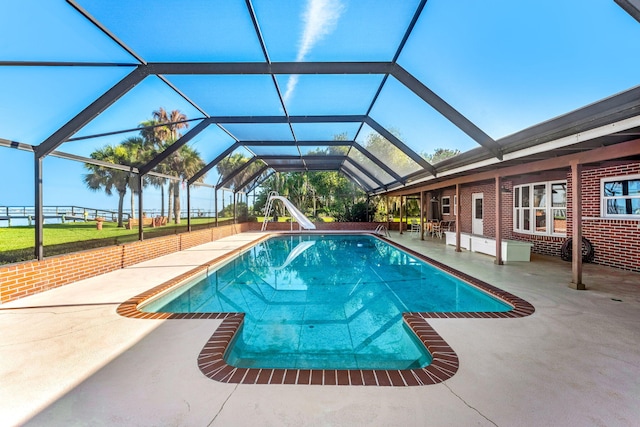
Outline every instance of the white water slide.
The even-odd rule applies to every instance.
[[[268,202],[269,209],[273,209],[272,206],[273,200],[278,200],[282,201],[285,207],[290,213],[293,218],[299,223],[302,228],[307,229],[316,229],[316,226],[300,211],[292,204],[290,200],[283,196],[275,195],[270,195]],[[267,220],[265,216],[265,222],[263,225],[263,231],[266,227]]]

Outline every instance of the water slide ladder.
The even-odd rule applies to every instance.
[[[272,191],[268,193],[267,202],[264,209],[264,218],[262,226],[262,231],[265,231],[267,227],[268,222],[272,219],[273,208],[273,196],[277,196],[280,194],[276,191]]]

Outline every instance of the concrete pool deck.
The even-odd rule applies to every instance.
[[[467,426],[561,425],[566,426],[636,426],[640,417],[640,274],[587,264],[583,267],[587,291],[575,291],[568,286],[571,276],[570,264],[554,258],[533,256],[532,261],[495,266],[492,257],[464,251],[459,254],[439,241],[421,241],[409,234],[391,234],[394,241],[519,296],[535,306],[535,314],[520,319],[429,319],[429,324],[452,346],[461,362],[457,374],[441,384],[417,387],[385,387],[223,384],[208,379],[199,371],[196,358],[221,320],[159,320],[126,318],[115,313],[119,303],[259,237],[263,233],[244,233],[1,305],[0,313],[0,424],[58,426],[78,425],[205,426],[394,425]]]

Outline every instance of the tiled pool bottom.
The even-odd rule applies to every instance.
[[[198,267],[161,285],[130,299],[118,307],[118,313],[123,316],[144,319],[222,319],[222,324],[218,327],[199,354],[198,365],[202,373],[209,378],[224,383],[249,384],[287,384],[332,385],[401,386],[416,386],[440,383],[452,377],[457,371],[459,364],[457,355],[441,336],[430,326],[426,319],[433,318],[514,318],[528,316],[534,312],[533,305],[507,292],[451,268],[404,247],[400,248],[414,256],[420,258],[445,271],[480,288],[512,305],[514,309],[507,312],[473,312],[403,313],[403,319],[431,354],[433,358],[431,364],[423,368],[405,370],[327,369],[274,369],[240,368],[228,365],[223,356],[242,324],[245,315],[241,313],[149,313],[139,311],[137,307],[145,301],[179,284],[246,249],[257,242],[248,244]],[[260,241],[271,236],[266,234]]]

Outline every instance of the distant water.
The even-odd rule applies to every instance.
[[[11,222],[11,227],[24,226],[29,226],[29,223],[28,219],[20,218],[17,219],[12,217]],[[45,218],[45,224],[57,224],[61,223],[61,219],[55,218]],[[0,228],[4,228],[8,227],[9,222],[6,220],[0,220]],[[68,220],[67,220],[67,222],[73,222]],[[31,225],[33,226],[33,220]]]

